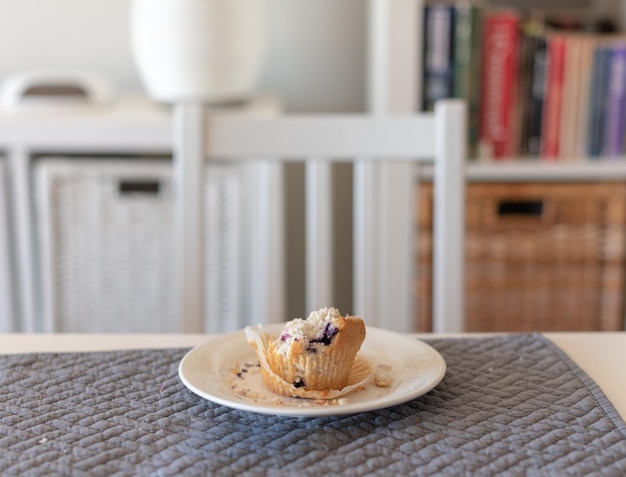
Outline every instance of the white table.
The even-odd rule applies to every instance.
[[[98,351],[128,349],[153,349],[179,347],[191,347],[213,338],[215,335],[199,334],[46,334],[9,334],[0,334],[0,354],[44,352],[63,352]],[[564,351],[597,383],[614,405],[622,417],[626,420],[626,332],[604,333],[577,332],[579,333],[545,333],[546,336]],[[433,337],[486,336],[483,334],[464,334],[460,335],[415,335],[419,337]]]

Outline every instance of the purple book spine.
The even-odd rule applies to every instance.
[[[603,154],[607,156],[617,156],[623,153],[625,114],[626,116],[626,44],[614,45],[611,54],[610,66],[609,87],[607,94],[607,103]]]

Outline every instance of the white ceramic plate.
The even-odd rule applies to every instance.
[[[420,340],[404,335],[368,326],[366,338],[360,350],[372,358],[380,365],[386,365],[391,368],[392,384],[385,387],[376,386],[373,382],[336,400],[325,402],[279,396],[264,388],[256,365],[258,358],[248,343],[243,330],[215,338],[194,348],[185,355],[179,364],[179,376],[186,387],[199,396],[216,403],[237,409],[265,414],[289,416],[327,416],[351,414],[385,408],[411,400],[432,390],[444,377],[446,370],[445,360],[435,349]],[[268,331],[272,332],[272,327],[265,327]],[[278,325],[277,332],[283,325]]]

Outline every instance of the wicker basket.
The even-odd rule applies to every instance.
[[[39,254],[42,265],[43,330],[67,332],[180,332],[175,266],[171,164],[164,160],[131,159],[43,158],[37,162],[34,170],[37,198],[36,212],[39,236]],[[214,162],[207,169],[205,183],[205,231],[207,238],[205,254],[205,330],[211,332],[231,331],[239,327],[242,270],[240,259],[243,236],[239,218],[241,169]]]
[[[472,183],[467,186],[466,231],[466,331],[551,331],[624,330],[624,288],[626,201],[626,183]],[[431,299],[432,233],[432,184],[424,184],[419,187],[418,240],[417,312],[418,330],[431,331],[432,303]]]

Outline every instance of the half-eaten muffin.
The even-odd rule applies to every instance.
[[[365,338],[366,333],[364,321],[358,316],[341,316],[336,308],[328,307],[313,312],[305,319],[298,318],[287,322],[279,336],[271,338],[251,327],[246,328],[246,334],[249,342],[257,351],[261,359],[261,374],[264,385],[274,392],[283,395],[303,397],[302,391],[328,392],[341,390],[350,384],[355,358]]]

